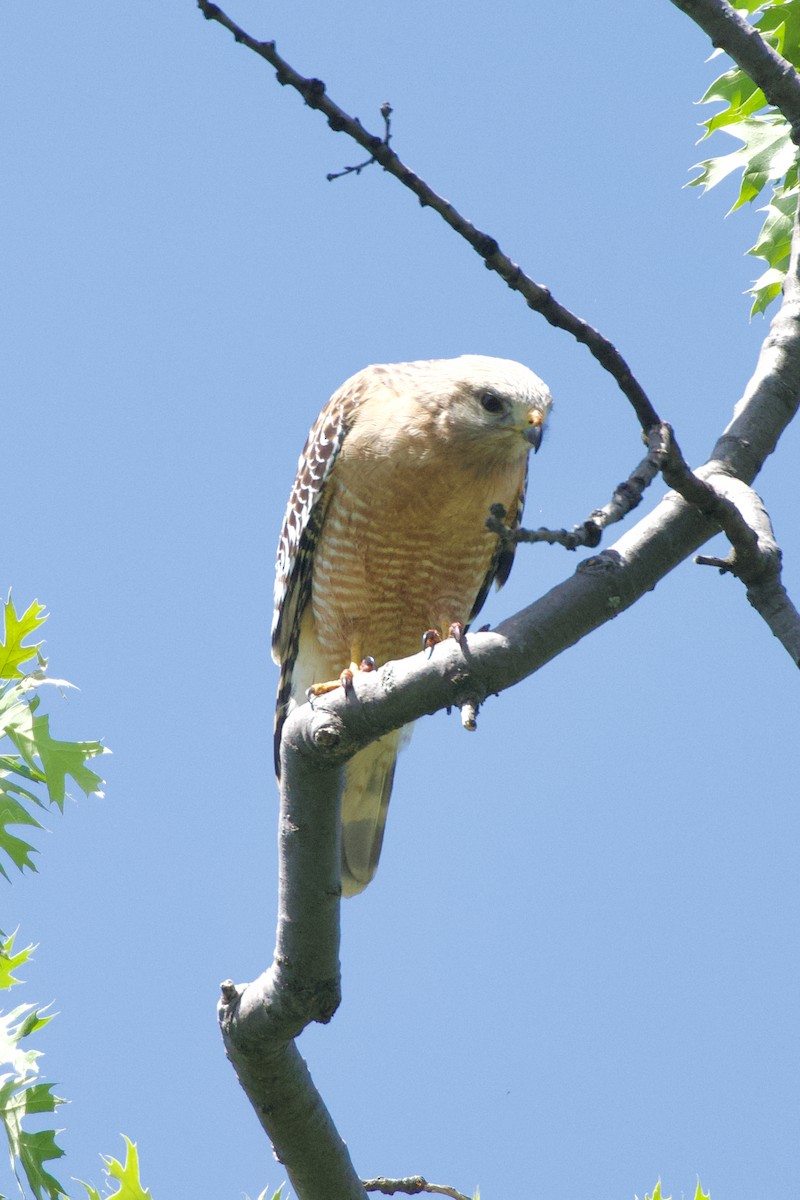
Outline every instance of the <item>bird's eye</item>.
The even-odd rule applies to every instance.
[[[505,406],[501,398],[493,393],[487,392],[480,396],[480,404],[485,411],[492,414],[498,414],[504,412]]]

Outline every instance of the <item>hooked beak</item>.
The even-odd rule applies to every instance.
[[[523,436],[536,453],[541,445],[543,433],[543,418],[541,412],[537,409],[531,409],[528,414],[527,419],[527,426],[523,431]]]

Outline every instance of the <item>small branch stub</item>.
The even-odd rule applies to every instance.
[[[239,998],[239,991],[233,980],[228,979],[220,984],[221,1002],[228,1006],[234,1003]]]
[[[322,750],[334,749],[342,742],[342,728],[338,721],[329,714],[319,714],[318,723],[313,724],[312,739],[316,747]]]
[[[476,731],[477,727],[477,718],[479,710],[479,703],[475,700],[468,700],[462,703],[460,710],[462,727],[466,730],[472,732]]]

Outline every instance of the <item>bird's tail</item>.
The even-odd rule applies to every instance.
[[[375,875],[380,854],[395,771],[397,753],[409,740],[412,729],[410,725],[385,736],[357,753],[347,764],[341,811],[342,832],[341,869],[342,892],[344,896],[352,896],[363,890]]]

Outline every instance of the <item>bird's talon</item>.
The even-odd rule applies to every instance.
[[[450,623],[449,630],[449,637],[452,637],[457,643],[461,644],[465,631],[463,623],[457,621]]]
[[[372,656],[367,656],[359,663],[359,670],[366,673],[375,671],[376,667],[375,661]]]
[[[339,686],[339,680],[313,684],[306,690],[306,697],[309,701],[319,696],[326,694]]]
[[[341,674],[339,682],[347,694],[352,690],[354,674],[353,669],[350,667],[344,669]]]
[[[430,651],[429,658],[433,650],[434,646],[442,640],[439,631],[435,629],[428,629],[422,636],[422,649]]]

